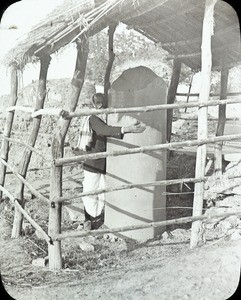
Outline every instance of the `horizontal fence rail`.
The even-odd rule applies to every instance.
[[[44,159],[46,160],[46,158],[43,154],[38,151],[33,147],[24,142],[23,142],[19,140],[7,137],[2,134],[0,134],[2,139],[4,139],[14,144],[19,144],[27,148],[33,152],[40,156]]]
[[[239,212],[234,212],[218,214],[214,215],[205,215],[190,217],[186,217],[175,219],[148,223],[130,226],[126,226],[112,229],[102,229],[87,231],[84,232],[80,230],[73,230],[65,232],[52,236],[53,241],[58,241],[63,240],[67,238],[71,238],[82,237],[92,235],[94,236],[103,234],[108,233],[117,233],[129,231],[154,227],[168,226],[169,225],[180,224],[194,222],[199,220],[208,221],[219,218],[226,218],[232,216],[241,216],[241,211],[237,211]]]
[[[189,183],[206,182],[212,176],[204,176],[206,177],[194,178],[189,178],[179,179],[167,180],[148,182],[144,183],[130,184],[121,185],[119,186],[102,189],[93,190],[88,192],[83,192],[77,195],[67,196],[63,196],[55,199],[54,202],[58,203],[66,201],[75,200],[73,199],[80,198],[86,196],[102,194],[103,193],[107,193],[116,191],[128,189],[137,188],[148,186],[166,186],[183,183]],[[241,180],[241,175],[229,175],[231,176],[226,176],[225,179],[235,179],[240,178]],[[222,178],[223,177],[217,177],[216,180],[218,180]]]
[[[129,113],[146,112],[159,110],[176,109],[180,108],[199,107],[204,107],[221,105],[228,104],[236,104],[241,103],[241,99],[227,99],[223,100],[215,100],[209,101],[206,103],[201,103],[197,101],[196,102],[186,103],[180,103],[168,104],[156,105],[140,107],[121,108],[117,108],[95,109],[84,109],[78,112],[70,112],[64,117],[68,118],[79,117],[89,115],[103,114],[103,113],[107,114],[122,113]]]
[[[241,99],[223,99],[221,100],[212,100],[207,103],[201,103],[197,101],[193,102],[185,103],[179,103],[169,104],[155,105],[140,107],[118,108],[94,109],[88,109],[84,108],[79,111],[73,112],[64,111],[63,109],[53,108],[45,108],[34,111],[31,107],[19,106],[13,106],[6,109],[8,111],[12,111],[16,110],[24,112],[31,113],[31,117],[34,118],[43,115],[58,116],[56,117],[63,116],[69,119],[71,118],[84,116],[89,115],[103,114],[103,113],[107,114],[122,113],[129,113],[146,112],[160,110],[174,109],[183,108],[198,107],[202,107],[215,106],[225,104],[237,104],[241,103]],[[192,94],[195,95],[199,94]]]
[[[15,171],[13,167],[10,166],[6,161],[1,158],[0,157],[0,161],[18,178],[31,192],[35,197],[49,204],[50,202],[50,200],[46,197],[44,196],[35,189],[34,188],[25,178],[16,171]]]
[[[7,196],[10,200],[16,207],[19,211],[20,210],[23,215],[35,229],[39,232],[46,242],[51,243],[52,243],[51,237],[47,235],[47,233],[42,229],[40,225],[37,224],[35,220],[32,219],[30,215],[26,212],[18,202],[16,198],[6,189],[0,185],[0,189],[3,193],[7,195]]]
[[[199,97],[199,93],[176,93],[176,96],[184,96],[195,97]],[[241,92],[230,92],[232,93],[228,93],[227,96],[237,96],[241,95]],[[210,93],[209,96],[212,97],[218,97],[221,95],[217,93]]]
[[[178,148],[194,146],[198,146],[210,143],[214,143],[224,141],[236,140],[241,139],[241,134],[235,134],[237,135],[232,135],[220,136],[206,139],[198,140],[190,140],[182,142],[176,142],[163,144],[159,144],[151,146],[136,147],[136,148],[120,150],[95,153],[91,153],[77,156],[64,158],[59,158],[54,160],[54,165],[59,166],[66,164],[84,161],[88,159],[96,159],[103,158],[111,156],[116,156],[148,152],[168,149],[172,150]]]

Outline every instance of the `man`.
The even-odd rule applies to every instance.
[[[112,137],[122,139],[125,134],[130,133],[140,133],[145,130],[145,126],[141,125],[137,120],[133,125],[124,127],[110,126],[105,123],[101,116],[93,115],[89,117],[89,123],[92,133],[92,141],[87,149],[87,153],[97,153],[106,151],[107,137]],[[100,159],[86,160],[83,164],[84,173],[83,192],[87,192],[99,189],[105,189],[106,159],[107,158],[98,158]],[[104,218],[104,206],[105,196],[104,193],[101,194],[82,197],[85,211],[85,221],[83,225],[84,229],[97,229],[103,224]],[[106,107],[104,94],[100,93],[93,94],[92,100],[93,104],[96,109],[101,109]]]

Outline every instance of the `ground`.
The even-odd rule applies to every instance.
[[[211,238],[203,245],[191,250],[189,248],[189,230],[177,229],[170,234],[143,244],[127,243],[122,240],[108,241],[103,236],[98,238],[89,237],[88,242],[95,246],[95,252],[84,252],[79,249],[76,260],[76,265],[58,272],[53,272],[44,267],[38,267],[31,264],[31,255],[26,249],[27,237],[23,237],[17,240],[9,238],[10,230],[10,224],[1,217],[0,237],[1,249],[0,256],[2,279],[8,293],[15,299],[21,300],[48,299],[148,299],[228,299],[237,289],[240,273],[241,245],[240,240],[230,240],[228,236],[221,238]]]
[[[15,299],[19,300],[88,299],[193,299],[218,300],[227,299],[234,294],[238,286],[240,275],[241,250],[240,219],[236,218],[233,223],[219,223],[206,226],[205,237],[196,248],[190,250],[190,224],[185,224],[178,226],[169,226],[163,234],[142,244],[109,234],[96,237],[89,237],[65,240],[62,244],[63,253],[64,269],[57,272],[50,271],[47,267],[34,265],[37,259],[46,257],[47,253],[46,243],[37,237],[35,231],[25,223],[23,236],[18,239],[10,239],[13,214],[10,203],[5,199],[0,205],[0,262],[2,281],[6,290]],[[168,193],[178,192],[183,194],[175,195],[167,194],[167,219],[191,215],[192,197],[193,186],[185,187],[178,185],[167,189]],[[174,178],[193,177],[195,157],[174,153],[169,160],[167,176],[169,179]],[[32,199],[26,204],[29,212],[46,231],[47,228],[48,209],[44,204],[40,204],[36,199]],[[227,199],[240,205],[241,197],[237,195],[230,195]],[[65,228],[73,226],[65,215],[63,215],[63,227]],[[173,205],[183,207],[176,210],[172,209]],[[235,230],[239,227],[239,231]]]

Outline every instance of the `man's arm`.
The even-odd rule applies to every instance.
[[[137,121],[132,125],[124,127],[112,126],[108,125],[99,118],[96,116],[91,116],[90,119],[90,124],[93,130],[99,135],[112,137],[121,138],[123,137],[123,134],[128,133],[139,133],[143,132],[146,128]]]
[[[105,136],[110,137],[115,137],[120,138],[124,135],[123,134],[121,131],[121,127],[116,126],[112,126],[108,125],[99,118],[98,117],[93,115],[94,116],[90,116],[90,120],[89,118],[91,128],[97,133],[97,135]]]

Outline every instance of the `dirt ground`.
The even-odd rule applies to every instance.
[[[107,240],[102,236],[98,238],[89,237],[84,240],[94,246],[94,251],[84,252],[80,249],[73,254],[76,265],[57,272],[53,272],[44,267],[38,267],[31,264],[31,255],[26,249],[26,243],[30,243],[26,236],[17,240],[9,238],[10,230],[10,224],[1,217],[0,236],[0,244],[1,248],[0,255],[2,281],[9,295],[18,300],[51,299],[152,299],[206,299],[215,300],[228,299],[236,291],[240,276],[241,240],[230,240],[228,236],[221,237],[209,236],[206,243],[197,248],[190,250],[189,245],[190,230],[177,229],[168,234],[142,244],[138,244],[121,240],[113,241]],[[72,250],[78,242],[83,242],[83,239],[75,240],[75,244],[71,244]],[[65,249],[70,248],[69,241],[66,241]]]
[[[46,267],[34,266],[32,262],[47,256],[47,244],[37,237],[33,228],[26,226],[22,237],[18,239],[10,239],[13,214],[10,203],[6,200],[0,203],[0,266],[2,281],[5,288],[9,295],[18,300],[35,300],[88,299],[92,300],[99,299],[179,299],[218,300],[227,299],[233,295],[237,289],[240,278],[241,244],[241,234],[232,234],[232,230],[223,231],[218,226],[214,227],[210,226],[206,229],[206,239],[195,249],[189,249],[190,235],[190,224],[168,227],[164,234],[142,244],[113,235],[106,235],[65,240],[62,244],[64,266],[63,270],[56,272],[51,271]],[[191,215],[192,197],[193,186],[182,186],[167,187],[167,193],[182,192],[181,195],[167,195],[167,219]],[[194,158],[175,154],[169,162],[167,175],[168,179],[175,178],[192,177],[194,170]],[[30,213],[45,230],[47,229],[48,208],[32,198],[28,208]],[[73,226],[63,214],[63,229]],[[232,199],[241,204],[241,196],[231,195]],[[174,210],[171,206],[182,206],[182,209]]]

